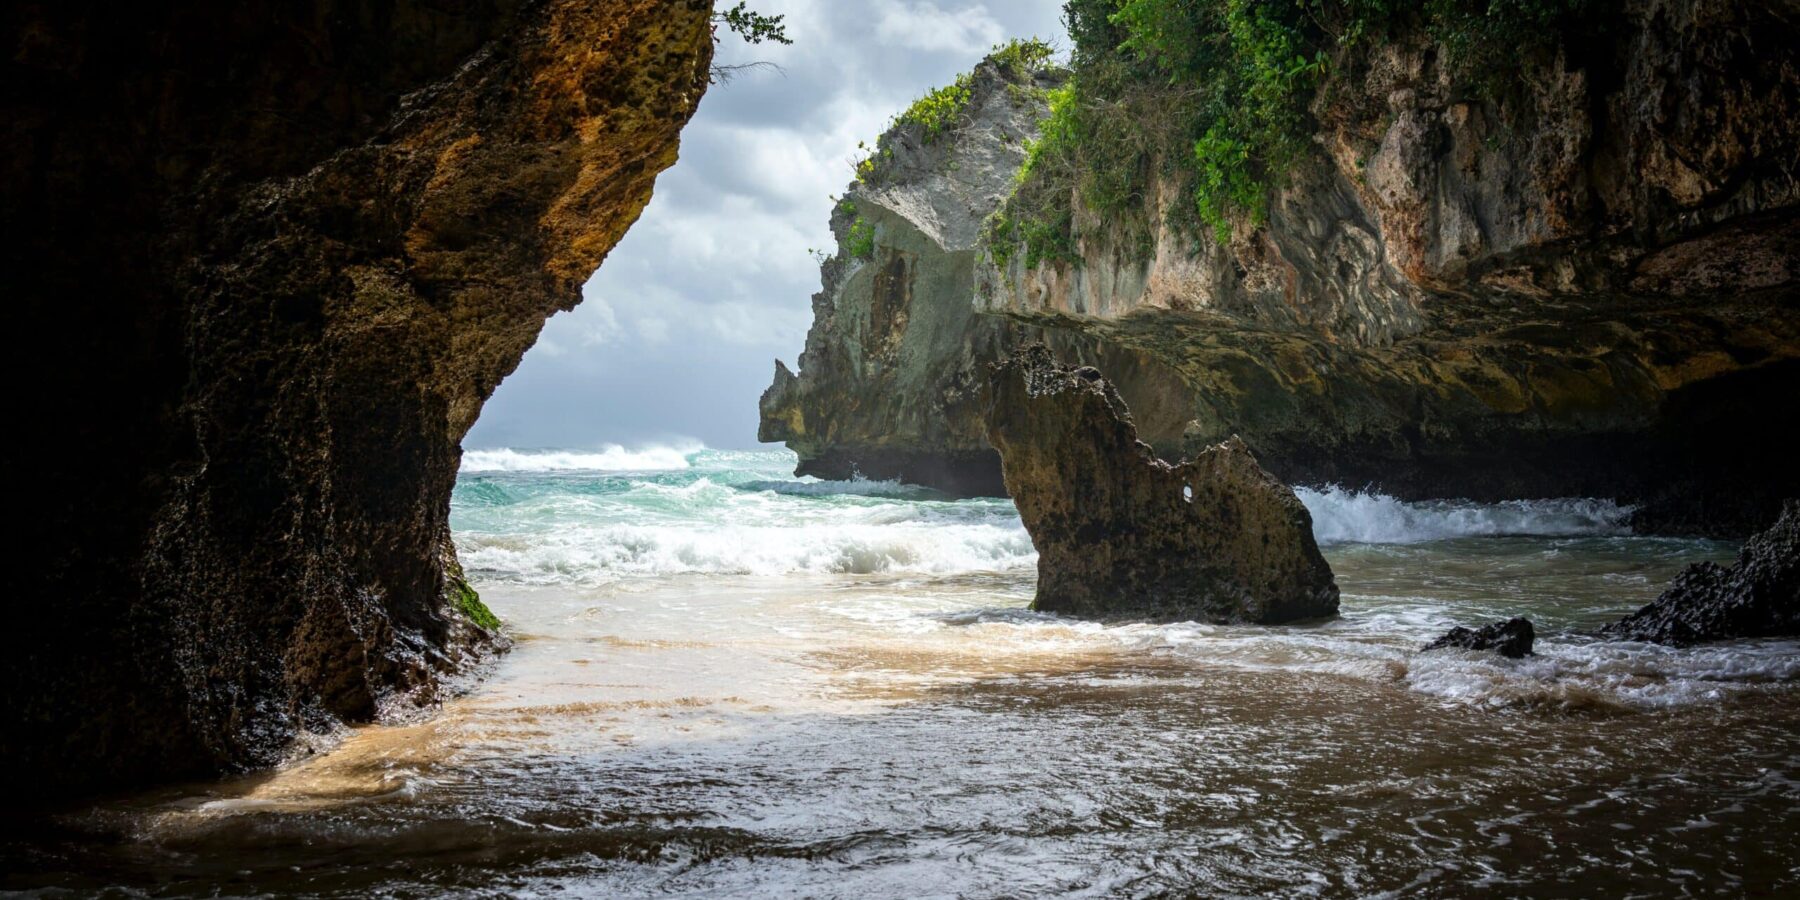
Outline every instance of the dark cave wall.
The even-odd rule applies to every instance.
[[[447,517],[463,433],[554,312],[579,302],[579,287],[640,213],[705,88],[712,44],[708,3],[701,0],[546,0],[542,2],[192,3],[180,7],[78,3],[12,5],[5,14],[6,269],[18,316],[13,417],[31,437],[8,443],[9,465],[24,488],[22,566],[3,665],[1,761],[8,794],[48,795],[237,769],[279,761],[300,734],[436,702],[446,678],[481,660],[497,640],[456,609]]]

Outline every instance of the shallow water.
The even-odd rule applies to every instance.
[[[1730,545],[1629,537],[1608,504],[1412,505],[1340,491],[1304,492],[1345,596],[1339,620],[1290,628],[1088,624],[1029,613],[1035,557],[1006,501],[950,501],[899,484],[793,481],[786,455],[692,451],[606,457],[495,455],[466,466],[452,518],[467,566],[518,642],[489,679],[429,720],[353,730],[333,749],[267,776],[157,791],[75,811],[8,836],[4,886],[86,894],[109,884],[165,894],[1012,896],[1040,894],[1523,895],[1782,895],[1800,890],[1800,644],[1764,640],[1685,650],[1593,642],[1575,635],[1646,602],[1686,562],[1730,557]],[[1518,614],[1539,624],[1539,657],[1522,661],[1414,649],[1449,626]],[[581,465],[633,465],[634,472],[578,470]]]

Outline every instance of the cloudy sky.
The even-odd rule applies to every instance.
[[[844,191],[858,140],[871,142],[891,116],[931,87],[950,82],[1003,39],[1037,35],[1066,48],[1057,0],[754,0],[754,9],[785,14],[792,45],[746,46],[732,35],[719,48],[720,63],[766,60],[781,65],[786,74],[753,72],[710,89],[682,137],[680,162],[661,175],[649,208],[586,286],[582,305],[551,320],[519,368],[490,400],[464,445],[469,448],[589,448],[611,443],[633,446],[689,440],[720,448],[755,448],[756,404],[779,356],[792,367],[802,347],[820,272],[807,250],[829,246],[830,196]]]

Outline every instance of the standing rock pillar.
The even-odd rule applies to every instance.
[[[1033,609],[1083,617],[1272,624],[1337,614],[1340,590],[1313,537],[1310,515],[1291,489],[1264,471],[1242,441],[1234,437],[1172,467],[1138,439],[1129,411],[1117,392],[1094,368],[1060,366],[1042,344],[1024,348],[993,368],[987,423],[988,437],[1001,456],[1005,481],[1039,553],[1039,582]]]

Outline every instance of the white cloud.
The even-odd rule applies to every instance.
[[[880,12],[875,31],[879,40],[911,49],[926,51],[945,51],[978,56],[1006,38],[1006,31],[983,5],[975,4],[952,10],[921,0],[918,2],[898,2],[889,5]]]

